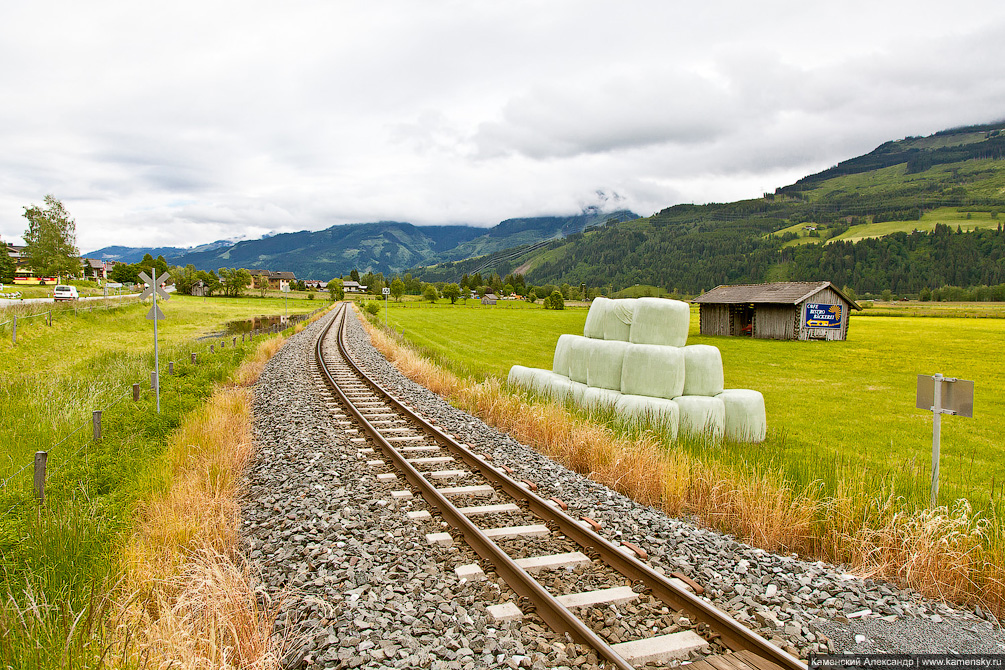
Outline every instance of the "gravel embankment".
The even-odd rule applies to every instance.
[[[516,596],[492,580],[472,584],[456,578],[452,568],[475,559],[464,547],[429,548],[423,537],[430,527],[405,520],[400,503],[389,502],[387,485],[378,483],[345,434],[334,424],[312,378],[312,344],[328,316],[293,337],[270,362],[255,388],[255,434],[259,457],[247,477],[248,491],[243,511],[246,552],[261,573],[262,588],[274,595],[283,594],[285,618],[278,628],[299,641],[286,659],[291,666],[317,664],[323,667],[433,667],[456,668],[507,667],[587,667],[596,661],[593,655],[550,632],[532,616],[517,624],[492,624],[487,617],[485,607]],[[649,552],[651,565],[666,572],[683,571],[705,587],[707,598],[779,645],[802,655],[831,651],[1005,653],[1005,634],[981,615],[960,612],[881,582],[855,578],[836,567],[768,553],[638,504],[552,462],[408,381],[374,349],[354,317],[349,328],[356,358],[373,374],[413,407],[471,445],[493,454],[496,463],[514,468],[516,476],[537,482],[544,497],[558,495],[576,512],[599,520],[608,539],[633,541]]]

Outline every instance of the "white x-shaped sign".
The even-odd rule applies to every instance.
[[[140,299],[143,300],[153,295],[155,290],[162,300],[169,300],[169,294],[162,289],[160,285],[169,279],[169,273],[166,272],[154,281],[143,270],[139,274],[139,278],[147,284],[147,288],[140,294]]]

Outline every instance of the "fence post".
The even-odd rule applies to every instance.
[[[93,438],[95,442],[101,440],[101,420],[102,410],[97,410],[92,412]]]
[[[139,401],[140,397],[140,383],[133,383],[133,401]]]
[[[197,359],[197,354],[194,352],[192,352],[191,355],[191,363],[194,364],[196,363]]]
[[[215,345],[210,344],[210,353],[215,353]]]
[[[51,328],[52,323],[52,309],[48,310],[48,324]]]
[[[242,343],[246,342],[245,341],[245,333],[242,332]]]
[[[12,338],[12,344],[15,345],[17,344],[17,315],[13,315]]]
[[[169,371],[169,375],[173,376],[174,374],[174,363],[173,361],[169,361],[168,370]]]
[[[236,347],[236,336],[233,337],[232,346]],[[243,342],[243,337],[242,340]]]
[[[151,371],[151,389],[158,390],[158,386],[157,371]]]
[[[34,485],[36,496],[40,505],[44,503],[44,497],[47,457],[47,452],[38,450],[35,454],[34,465]]]
[[[225,347],[225,340],[221,340],[221,349],[222,351]]]

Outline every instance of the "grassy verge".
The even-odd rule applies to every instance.
[[[471,310],[452,318],[442,311],[427,310],[425,315],[403,310],[392,324],[407,322],[403,337],[370,327],[375,344],[409,376],[562,463],[644,503],[657,506],[674,515],[690,516],[765,549],[847,563],[860,573],[887,578],[957,602],[976,603],[1005,614],[1005,541],[994,476],[998,455],[992,439],[1002,412],[995,399],[987,399],[981,409],[991,415],[989,427],[958,426],[952,439],[968,436],[972,446],[966,459],[950,456],[942,463],[949,506],[926,511],[927,484],[917,472],[927,470],[926,461],[904,470],[902,441],[908,428],[920,433],[913,448],[925,456],[922,414],[890,402],[857,415],[880,396],[867,387],[879,376],[888,396],[893,390],[913,400],[913,374],[901,374],[899,365],[866,356],[869,348],[840,343],[781,343],[722,338],[692,338],[721,346],[729,386],[757,388],[765,393],[773,432],[765,446],[671,442],[656,429],[621,425],[612,416],[559,405],[506,387],[501,379],[512,362],[547,368],[558,333],[580,331],[585,314],[540,311],[544,326],[529,312],[523,314],[523,335],[517,338],[508,314],[485,312],[492,325],[481,323]],[[874,336],[884,343],[880,351],[895,349],[904,325],[880,318],[855,321],[853,337],[869,323],[880,325]],[[996,367],[989,369],[964,333],[970,357],[964,372],[1001,375]],[[468,329],[479,331],[479,348],[467,342]],[[819,425],[828,425],[826,442],[819,439]],[[984,470],[991,481],[980,483],[976,470]],[[413,340],[437,361],[417,353]],[[843,400],[839,406],[825,401],[835,394]],[[429,317],[437,323],[435,329],[421,322]],[[913,364],[930,362],[923,354]],[[968,492],[982,502],[971,504]]]
[[[141,589],[158,570],[139,570],[149,552],[133,549],[133,533],[148,522],[150,505],[180,482],[205,477],[222,500],[231,488],[234,466],[196,458],[195,441],[185,436],[227,434],[227,451],[240,458],[241,432],[229,421],[241,415],[237,390],[213,393],[231,377],[247,381],[256,376],[241,365],[260,342],[227,347],[210,356],[207,343],[192,338],[219,331],[223,321],[282,310],[282,301],[258,301],[253,309],[234,302],[181,299],[164,306],[169,317],[160,330],[162,363],[161,413],[156,413],[148,383],[152,360],[152,327],[143,317],[149,306],[136,306],[53,319],[53,326],[37,326],[20,332],[17,348],[8,340],[0,345],[5,354],[0,363],[0,437],[7,446],[0,471],[0,665],[11,668],[96,667],[103,663],[131,665],[127,651],[136,647],[136,621],[117,596],[129,592],[134,602],[155,603],[151,588]],[[225,524],[227,514],[202,507],[199,526],[193,529],[178,520],[160,525],[183,533],[191,550],[196,540]],[[38,449],[50,452],[45,506],[37,506],[33,496],[30,462]],[[93,409],[102,409],[103,439],[91,440],[90,422]],[[140,381],[145,388],[140,402],[131,401],[130,383]],[[160,553],[161,574],[181,562]],[[166,374],[166,360],[177,360],[174,377]],[[191,477],[176,469],[181,462],[195,468]],[[198,363],[191,364],[188,352],[199,351]],[[175,431],[194,422],[196,426],[178,435]],[[219,561],[204,566],[218,570]]]

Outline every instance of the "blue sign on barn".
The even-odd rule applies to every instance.
[[[835,304],[805,303],[805,326],[808,328],[819,328],[840,329],[842,326],[842,305]]]

